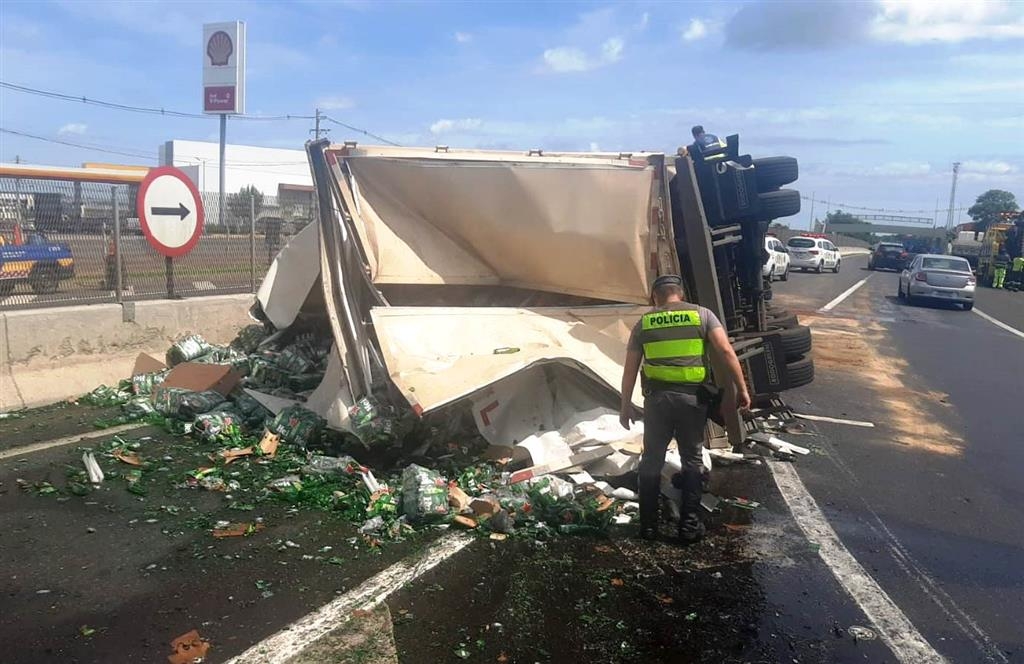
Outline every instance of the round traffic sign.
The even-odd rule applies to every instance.
[[[198,242],[202,232],[205,216],[202,200],[198,189],[185,173],[171,165],[151,169],[140,185],[137,197],[137,213],[142,231],[151,245],[161,254],[168,257],[180,257],[190,252]]]

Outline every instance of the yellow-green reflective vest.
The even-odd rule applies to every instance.
[[[701,321],[699,311],[695,308],[649,312],[642,317],[639,338],[643,351],[643,374],[648,380],[676,384],[699,384],[705,381],[707,374],[704,358],[704,340],[701,335]]]

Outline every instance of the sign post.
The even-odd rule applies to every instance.
[[[225,224],[225,181],[226,117],[230,114],[244,114],[245,100],[246,27],[243,21],[205,24],[203,28],[203,113],[220,115],[219,183],[218,225]]]
[[[175,298],[174,286],[173,259],[188,254],[198,242],[202,233],[205,217],[205,213],[200,193],[195,185],[184,172],[171,166],[163,166],[150,170],[140,185],[137,198],[137,213],[142,231],[150,245],[165,257],[168,297]]]

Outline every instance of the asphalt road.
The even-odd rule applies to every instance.
[[[807,413],[874,422],[875,429],[817,422],[821,453],[801,460],[796,469],[846,546],[940,653],[953,662],[1024,662],[1024,495],[1019,474],[1024,465],[1024,424],[1021,378],[1024,374],[1024,340],[980,316],[949,306],[909,306],[896,299],[897,274],[863,270],[864,258],[849,259],[840,275],[793,274],[788,283],[775,285],[776,301],[806,313],[814,335],[817,378],[813,384],[785,394],[792,407]],[[1013,327],[1024,330],[1024,294],[978,289],[976,308]],[[811,313],[866,276],[869,281],[826,315]]]

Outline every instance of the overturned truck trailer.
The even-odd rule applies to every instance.
[[[493,444],[512,444],[540,431],[558,431],[578,423],[582,412],[594,421],[613,422],[619,400],[618,389],[630,327],[647,307],[651,283],[660,274],[684,272],[698,287],[718,289],[712,236],[704,218],[688,159],[689,199],[675,191],[677,214],[696,215],[687,226],[680,259],[673,219],[674,170],[663,154],[523,153],[329,145],[324,141],[307,144],[320,212],[319,223],[305,228],[279,253],[257,295],[262,315],[280,330],[310,318],[329,324],[335,342],[325,379],[306,404],[335,427],[351,431],[348,409],[364,395],[386,396],[421,413],[470,402],[479,431]],[[736,338],[751,377],[771,373],[770,392],[779,386],[779,366],[755,368],[752,363],[766,354],[761,340]],[[692,286],[689,298],[723,313],[721,297],[711,303]],[[742,424],[734,417],[735,443]],[[639,391],[632,401],[642,407]]]

